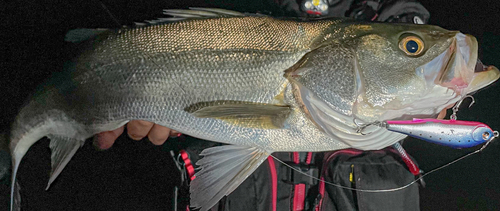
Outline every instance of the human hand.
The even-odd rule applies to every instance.
[[[447,111],[447,110],[453,107],[455,105],[453,104],[448,106],[440,112],[437,117],[437,119],[444,119],[445,115],[446,117]]]
[[[178,134],[178,132],[169,128],[146,121],[142,120],[131,120],[127,125],[127,133],[130,138],[138,141],[142,139],[147,136],[152,143],[156,145],[161,145],[167,140],[169,136],[174,136]],[[117,138],[122,134],[124,130],[124,126],[119,128],[112,131],[108,131],[102,132],[98,134],[94,137],[94,145],[100,149],[104,150],[110,148],[114,143]]]

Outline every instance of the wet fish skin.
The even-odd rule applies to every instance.
[[[403,113],[433,115],[446,106],[459,100],[462,93],[471,91],[467,87],[447,92],[431,92],[435,89],[450,89],[433,80],[427,81],[415,73],[415,69],[430,62],[448,49],[456,42],[457,32],[450,32],[435,26],[395,25],[376,23],[367,24],[340,20],[320,20],[312,22],[247,16],[190,20],[135,29],[101,32],[94,40],[84,43],[88,46],[63,73],[44,84],[18,115],[11,131],[11,146],[14,162],[14,178],[21,159],[32,144],[44,136],[50,136],[53,157],[53,168],[50,185],[85,139],[97,133],[115,129],[134,119],[147,120],[199,138],[226,143],[234,145],[205,151],[200,164],[204,167],[192,184],[192,206],[209,209],[221,196],[229,194],[273,151],[316,151],[335,150],[352,146],[363,149],[378,149],[392,144],[406,136],[381,130],[371,132],[368,136],[356,135],[352,118],[367,121],[401,117]],[[407,57],[398,48],[399,39],[408,32],[423,38],[427,47],[425,53],[418,57]],[[449,68],[428,73],[436,77]],[[494,77],[484,77],[483,81],[492,82]],[[441,100],[433,104],[426,103],[435,99]],[[408,109],[413,104],[419,105]]]
[[[283,76],[283,71],[291,66],[309,50],[298,41],[305,38],[294,34],[300,33],[297,24],[292,25],[274,22],[272,18],[246,18],[212,19],[183,22],[173,25],[163,25],[133,30],[126,30],[98,37],[64,74],[59,76],[55,83],[44,85],[41,92],[21,112],[16,121],[16,128],[13,133],[13,140],[23,135],[30,128],[35,128],[48,118],[53,119],[52,115],[75,120],[76,133],[83,137],[88,137],[95,133],[115,127],[105,127],[111,122],[118,122],[122,124],[130,119],[131,115],[135,118],[161,123],[186,132],[184,128],[174,125],[183,123],[169,123],[183,118],[168,112],[186,114],[182,109],[199,102],[222,101],[227,100],[279,104],[279,100],[273,99],[285,89],[286,80]],[[246,31],[254,31],[262,22],[275,23],[264,28],[287,32],[279,36],[270,36],[264,39],[255,39],[262,31],[250,34]],[[201,38],[206,32],[220,31],[212,28],[217,25],[223,26],[244,25],[252,30],[235,28]],[[146,105],[130,110],[131,105]],[[234,40],[227,39],[234,36]],[[194,118],[190,114],[188,119]],[[47,114],[49,110],[54,113]],[[12,141],[11,146],[17,142]]]

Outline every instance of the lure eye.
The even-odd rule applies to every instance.
[[[424,42],[419,38],[415,36],[407,36],[403,38],[402,38],[399,43],[399,47],[406,55],[411,56],[418,56],[423,52],[424,48]]]
[[[490,136],[490,133],[488,132],[484,132],[482,135],[483,140],[488,140]]]

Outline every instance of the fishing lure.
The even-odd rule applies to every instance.
[[[455,148],[466,148],[475,146],[484,143],[497,136],[498,132],[493,130],[486,124],[479,122],[455,120],[421,119],[412,119],[414,120],[392,121],[387,121],[381,122],[379,126],[384,127],[390,131],[401,133],[403,134],[430,142]]]

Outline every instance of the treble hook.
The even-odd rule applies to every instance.
[[[455,120],[457,119],[457,113],[459,109],[459,108],[463,101],[467,98],[471,98],[472,101],[471,102],[468,107],[469,109],[475,102],[475,100],[473,96],[471,95],[467,95],[465,96],[453,106],[452,111],[453,112],[450,117],[450,119]]]

